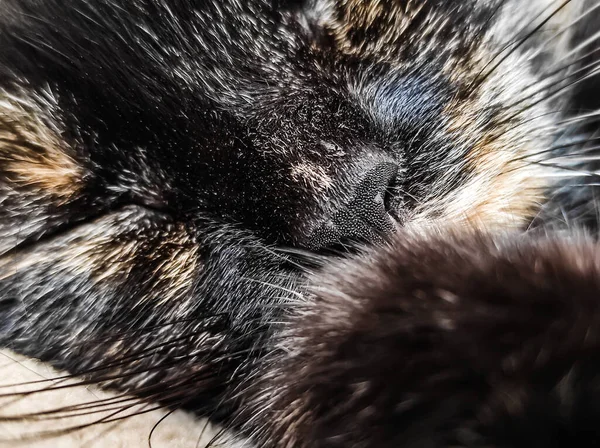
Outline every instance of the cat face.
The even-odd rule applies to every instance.
[[[536,46],[532,27],[548,25],[566,8],[557,2],[539,0],[526,7],[516,1],[352,1],[166,1],[4,0],[0,28],[0,296],[5,304],[0,310],[0,342],[16,350],[153,400],[209,412],[227,413],[223,395],[254,363],[290,303],[306,300],[302,288],[305,267],[284,250],[314,254],[347,241],[379,242],[399,227],[452,222],[487,228],[524,226],[544,199],[548,169],[539,164],[559,133],[555,90],[564,72],[556,62],[562,55],[555,45]],[[160,384],[185,385],[166,394]],[[159,346],[153,358],[140,354]]]
[[[28,199],[4,207],[6,234],[19,222],[30,228],[27,216],[43,213],[28,238],[37,237],[52,228],[49,215],[62,215],[60,221],[83,221],[121,204],[137,204],[165,212],[201,228],[203,219],[246,229],[268,244],[320,248],[344,239],[372,240],[405,223],[435,219],[464,220],[486,225],[520,225],[535,212],[543,184],[532,164],[523,161],[548,145],[550,137],[539,130],[547,121],[541,85],[524,54],[502,54],[502,38],[497,35],[501,16],[513,12],[496,1],[445,2],[270,2],[184,2],[171,6],[162,2],[131,2],[118,8],[110,3],[72,2],[7,2],[8,14],[2,25],[2,68],[5,175],[13,180],[3,190],[16,189]],[[53,209],[51,213],[29,206],[31,201]]]

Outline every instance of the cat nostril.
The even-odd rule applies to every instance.
[[[396,226],[394,208],[395,200],[393,192],[399,169],[397,164],[390,162],[381,162],[370,169],[364,174],[353,189],[352,199],[338,210],[315,230],[309,237],[309,248],[314,249],[319,249],[348,241],[372,242],[381,240],[383,236],[394,232]]]
[[[356,189],[354,204],[355,211],[360,214],[361,210],[365,212],[365,219],[369,218],[374,208],[378,209],[382,208],[389,213],[391,205],[391,187],[393,187],[393,182],[396,178],[398,173],[398,166],[393,163],[385,162],[387,163],[381,163],[367,172],[364,178],[359,184]]]

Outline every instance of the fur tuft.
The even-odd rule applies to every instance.
[[[600,368],[600,246],[591,238],[582,236],[565,239],[512,235],[492,237],[479,233],[445,231],[424,236],[400,235],[387,247],[332,266],[315,281],[315,298],[298,313],[280,339],[280,353],[261,387],[273,390],[268,412],[262,417],[269,431],[265,446],[304,447],[564,447],[585,445],[588,440],[600,440],[599,376]]]

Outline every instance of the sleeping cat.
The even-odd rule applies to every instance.
[[[518,0],[0,0],[0,345],[40,360],[93,384],[172,410],[179,409],[207,416],[259,447],[464,447],[568,446],[597,438],[598,311],[594,301],[600,289],[600,261],[595,240],[596,214],[594,200],[599,8],[596,1]],[[130,402],[115,401],[115,419],[128,415]]]

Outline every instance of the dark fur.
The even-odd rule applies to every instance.
[[[575,175],[559,186],[550,180],[555,171],[575,170],[555,161],[556,156],[594,154],[595,120],[564,121],[592,104],[584,94],[598,85],[582,80],[598,57],[593,51],[583,59],[564,59],[564,53],[594,32],[597,14],[589,14],[565,33],[566,47],[544,45],[553,21],[568,5],[510,16],[504,37],[494,30],[513,0],[328,1],[0,0],[0,344],[103,386],[124,391],[171,408],[185,408],[228,425],[265,446],[455,446],[524,446],[550,437],[543,423],[561,419],[565,426],[556,443],[567,447],[564,436],[593,428],[598,416],[589,398],[594,391],[597,267],[595,243],[508,239],[499,249],[485,236],[465,230],[465,236],[398,237],[390,248],[363,254],[348,268],[331,268],[327,278],[306,275],[326,265],[350,243],[383,243],[401,225],[419,228],[441,223],[487,231],[539,227],[554,230],[567,208],[568,223],[596,227],[593,189],[574,186]],[[552,391],[557,387],[572,394],[566,411]],[[441,288],[459,299],[455,306],[439,300]],[[594,4],[574,1],[572,18]],[[335,288],[314,296],[313,286]]]
[[[401,235],[389,247],[328,268],[318,281],[317,299],[303,309],[280,343],[283,353],[272,362],[275,373],[269,372],[265,381],[278,392],[260,420],[269,429],[264,432],[279,446],[320,447],[546,447],[594,446],[600,442],[600,386],[598,374],[600,367],[600,248],[595,240],[581,236],[563,240],[520,236],[493,238],[479,234],[444,232],[425,236]]]

